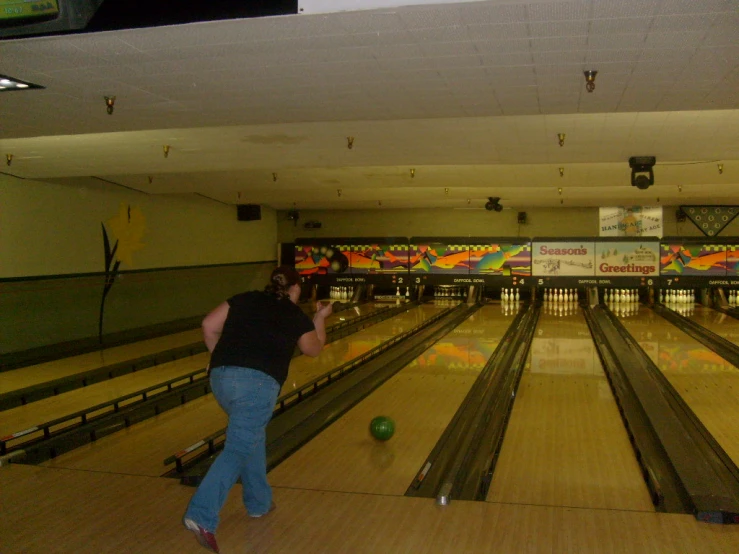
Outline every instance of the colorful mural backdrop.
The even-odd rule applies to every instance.
[[[317,244],[300,244],[295,246],[295,267],[302,276],[326,275],[335,274],[350,274],[350,246],[346,244]]]
[[[532,243],[485,239],[429,238],[411,239],[410,244],[394,239],[361,239],[302,239],[295,247],[295,266],[304,277],[323,275],[391,275],[393,279],[403,273],[434,275],[485,275],[507,277],[641,277],[672,276],[739,277],[739,244],[709,244],[671,239],[658,240],[564,240],[534,239]],[[115,254],[117,259],[131,264],[131,253],[143,247],[144,220],[139,210],[125,208],[110,224],[119,239]],[[110,247],[110,264],[115,253]]]
[[[726,247],[722,245],[665,243],[661,245],[660,273],[664,276],[725,276],[727,272],[727,264]]]
[[[409,268],[409,256],[407,243],[394,244],[377,242],[364,244],[353,244],[350,249],[350,266],[353,274],[379,274],[407,272]]]
[[[470,247],[466,244],[450,244],[434,241],[435,242],[412,243],[409,248],[410,268],[411,273],[454,274],[468,274],[470,270]]]
[[[601,242],[595,244],[596,270],[596,276],[620,277],[625,276],[633,277],[650,276],[658,276],[660,267],[659,260],[659,242],[622,242]]]
[[[601,207],[599,211],[600,219],[599,236],[643,236],[662,237],[662,222],[663,218],[662,207],[650,207],[633,206],[629,207]]]
[[[471,244],[469,248],[470,255],[469,259],[470,273],[477,274],[508,276],[531,276],[531,245],[527,242],[518,244],[506,243]]]
[[[727,275],[732,276],[739,276],[739,244],[731,244],[726,246],[726,261]]]
[[[595,276],[594,256],[595,250],[594,242],[542,242],[534,241],[532,245],[532,256],[533,276]]]

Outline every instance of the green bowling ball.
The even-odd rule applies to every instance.
[[[372,419],[370,426],[370,434],[376,439],[382,441],[387,441],[393,436],[395,429],[395,424],[393,420],[386,416],[379,416]]]

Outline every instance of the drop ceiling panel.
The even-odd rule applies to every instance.
[[[526,20],[526,6],[519,4],[501,4],[493,2],[479,2],[477,3],[472,3],[462,6],[460,10],[460,19],[462,23],[467,25],[486,24],[502,24],[517,23]]]
[[[595,19],[610,18],[629,18],[648,19],[658,11],[661,0],[643,0],[638,2],[618,1],[594,1],[592,7],[592,17]]]
[[[691,31],[683,29],[680,33],[661,31],[650,31],[647,35],[645,45],[646,48],[681,48],[694,46],[697,47],[701,45],[705,36],[705,31]]]
[[[500,41],[522,39],[529,39],[528,27],[525,23],[519,22],[520,23],[502,24],[473,24],[467,25],[467,29],[468,35],[471,40],[491,41]]]
[[[659,15],[678,14],[708,13],[719,12],[729,12],[737,8],[735,0],[703,0],[696,2],[689,0],[671,0],[663,3],[658,10]]]
[[[628,182],[627,156],[659,154],[659,163],[725,160],[726,169],[718,191],[715,166],[659,168],[658,185],[649,190],[663,195],[663,201],[678,201],[677,193],[664,183],[680,183],[739,202],[737,167],[739,59],[739,11],[734,1],[634,0],[597,0],[505,3],[490,1],[323,15],[262,18],[0,42],[4,72],[44,84],[48,89],[4,95],[0,149],[16,154],[10,173],[30,178],[73,179],[104,175],[147,187],[149,173],[156,176],[150,188],[158,194],[205,192],[235,204],[237,183],[245,194],[251,186],[265,205],[291,207],[284,190],[315,206],[351,208],[373,205],[375,191],[387,191],[387,204],[414,206],[467,201],[456,194],[485,199],[495,178],[512,184],[505,191],[521,205],[595,205],[637,197]],[[303,189],[281,177],[275,188],[268,182],[273,171],[294,171],[295,182],[314,184]],[[357,193],[355,201],[330,199],[336,181]],[[583,69],[598,69],[595,93],[585,93]],[[114,116],[106,115],[103,95],[117,95]],[[566,166],[564,195],[556,194],[559,165]],[[224,171],[253,176],[252,183],[221,175]],[[568,134],[564,148],[557,145],[557,132]],[[161,147],[171,142],[171,156],[164,160]],[[406,172],[415,165],[418,178],[411,183]],[[356,136],[355,148],[346,148],[346,136]],[[310,188],[327,188],[318,201]],[[359,175],[355,167],[373,168]],[[521,193],[524,188],[548,193]]]
[[[576,1],[565,2],[531,3],[526,6],[529,21],[550,21],[573,20],[587,18],[590,12],[591,6],[591,2],[586,0],[574,0]]]
[[[635,34],[639,36],[645,36],[652,25],[653,18],[649,17],[640,18],[632,17],[623,17],[621,18],[594,19],[589,22],[589,34],[593,36],[606,35],[612,35]]]

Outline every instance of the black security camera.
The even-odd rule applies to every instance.
[[[629,158],[629,165],[632,170],[631,175],[631,184],[641,190],[645,190],[654,184],[654,178],[653,167],[656,162],[656,158],[652,156],[638,156]]]
[[[500,203],[500,197],[489,197],[489,201],[485,205],[485,209],[489,211],[494,211],[498,212],[502,211],[503,207]]]

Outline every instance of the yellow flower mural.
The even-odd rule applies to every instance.
[[[143,214],[139,208],[134,207],[121,203],[119,213],[108,221],[108,226],[117,240],[117,258],[122,262],[129,266],[133,266],[133,253],[141,249],[146,245],[141,241],[145,232],[145,219]]]
[[[118,215],[107,222],[116,238],[115,244],[111,247],[105,225],[101,223],[103,240],[105,263],[105,278],[99,314],[99,340],[102,344],[105,300],[116,279],[121,262],[125,262],[129,266],[133,265],[133,252],[143,248],[144,244],[141,240],[145,231],[145,219],[140,209],[121,203]]]

